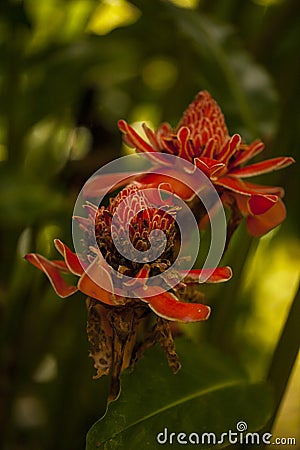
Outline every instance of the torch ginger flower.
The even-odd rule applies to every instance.
[[[87,246],[85,255],[76,254],[57,238],[54,245],[64,259],[51,261],[38,254],[28,254],[24,258],[46,274],[57,294],[64,299],[79,290],[88,296],[88,321],[87,330],[91,348],[91,352],[98,377],[112,372],[111,399],[115,399],[119,392],[119,373],[134,362],[144,349],[159,341],[167,356],[169,364],[175,373],[179,370],[180,364],[176,354],[169,321],[194,322],[208,319],[210,312],[209,306],[193,301],[202,300],[204,296],[194,288],[208,269],[192,270],[170,291],[160,289],[154,285],[148,286],[146,281],[156,274],[164,275],[167,268],[171,267],[176,259],[177,232],[175,222],[175,214],[171,206],[168,210],[157,209],[150,205],[145,194],[134,185],[129,185],[111,200],[107,207],[97,207],[90,203],[86,204],[87,217],[77,217],[79,224],[86,236],[85,242]],[[164,231],[166,238],[166,246],[160,257],[148,263],[140,263],[122,256],[115,247],[113,239],[114,231],[122,239],[124,232],[121,225],[118,230],[114,230],[112,219],[116,214],[125,214],[125,223],[129,223],[129,236],[133,247],[145,251],[149,248],[149,235],[154,228]],[[157,315],[156,323],[141,344],[137,342],[137,333],[140,325],[151,310]],[[207,282],[215,283],[229,280],[233,274],[228,266],[212,270]],[[69,273],[79,276],[78,285],[68,285],[61,273]],[[95,232],[98,249],[89,244],[90,235]],[[131,276],[131,282],[122,282],[123,275]],[[119,273],[117,280],[110,275],[112,269]],[[123,208],[117,212],[117,208],[122,202]],[[129,296],[134,291],[134,298]]]
[[[207,91],[201,91],[185,111],[177,128],[174,131],[168,123],[163,123],[156,131],[152,131],[144,123],[143,127],[149,142],[145,141],[132,127],[123,120],[119,120],[119,127],[123,134],[125,143],[139,152],[147,153],[155,163],[161,165],[165,164],[163,154],[171,154],[182,158],[192,163],[204,173],[211,181],[218,192],[223,203],[231,208],[232,215],[228,225],[228,238],[242,220],[242,215],[246,216],[247,229],[251,235],[259,237],[278,225],[285,219],[286,213],[285,207],[281,199],[284,194],[283,188],[256,184],[243,180],[246,178],[259,175],[289,166],[294,160],[290,157],[278,157],[245,166],[248,161],[260,153],[264,148],[263,142],[257,140],[248,145],[243,142],[239,134],[229,135],[221,109]],[[169,167],[169,176],[160,177],[149,174],[130,178],[141,188],[150,186],[155,187],[162,183],[168,183],[176,194],[186,201],[192,201],[194,193],[183,184],[184,178],[178,167]],[[97,192],[97,179],[91,185],[91,191]],[[99,186],[101,190],[101,180]]]

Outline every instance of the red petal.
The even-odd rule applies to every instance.
[[[97,176],[92,177],[86,184],[83,191],[83,195],[88,198],[101,196],[111,191],[119,188],[123,186],[132,182],[137,176],[136,172],[126,172],[122,173],[117,173],[105,174]]]
[[[69,296],[73,294],[78,290],[76,286],[69,285],[62,277],[60,273],[55,264],[38,254],[27,254],[25,257],[26,260],[45,273],[50,281],[55,291],[60,297],[64,298]]]
[[[258,175],[281,169],[288,166],[294,162],[295,162],[293,158],[289,157],[278,157],[250,165],[246,167],[241,168],[230,171],[230,175],[244,178]]]
[[[70,272],[65,262],[61,260],[48,260],[42,256],[38,254],[34,254],[33,253],[25,255],[25,259],[27,260],[36,267],[41,270],[43,270],[39,262],[40,258],[46,260],[53,267],[60,270],[68,273]]]
[[[70,250],[67,245],[66,245],[58,239],[55,239],[54,242],[55,246],[58,251],[63,257],[69,270],[74,274],[81,276],[84,270],[82,265],[77,255]]]
[[[134,278],[133,278],[129,281],[123,284],[129,287],[143,286],[145,285],[145,281],[142,281],[141,283],[141,279],[143,280],[149,277],[150,270],[150,266],[147,264],[145,264],[140,270]]]
[[[141,175],[135,171],[131,172],[125,172],[106,174],[101,175],[92,177],[85,185],[83,192],[84,197],[89,198],[101,196],[121,187],[131,183],[149,174],[150,178],[153,173],[149,168],[149,172]],[[167,160],[165,155],[160,153],[155,153],[155,162],[158,163],[164,167],[166,166],[170,166],[170,162]],[[153,172],[155,169],[153,167]]]
[[[210,308],[206,305],[194,303],[185,303],[181,302],[172,294],[168,292],[163,292],[163,293],[149,297],[143,298],[141,297],[142,300],[149,304],[150,308],[159,316],[172,321],[189,322],[195,322],[208,319],[210,312]],[[156,288],[151,287],[151,290]]]
[[[229,177],[222,177],[215,181],[214,184],[222,186],[234,192],[241,194],[247,195],[249,196],[253,194],[273,194],[282,197],[284,193],[283,189],[279,187],[276,187],[260,185],[244,181],[237,178]]]
[[[241,146],[239,155],[235,158],[232,164],[233,167],[239,166],[244,163],[251,159],[255,156],[259,154],[264,148],[264,144],[261,140],[257,140],[248,146]]]
[[[204,149],[201,153],[201,159],[203,159],[203,157],[213,158],[217,143],[215,137],[211,137],[207,142]],[[194,138],[195,146],[198,147],[199,147],[199,145],[198,140],[199,142],[201,138],[197,136]]]
[[[78,283],[78,289],[85,294],[106,304],[111,305],[115,305],[113,290],[113,286],[111,278],[107,271],[99,261],[97,257],[93,262],[83,274],[80,279]],[[95,281],[99,280],[99,284]]]
[[[148,138],[151,145],[156,151],[158,151],[160,150],[157,138],[155,132],[153,132],[144,122],[142,126],[147,138]]]
[[[142,139],[134,129],[123,120],[119,120],[118,125],[119,129],[125,134],[124,138],[127,144],[137,149],[138,151],[143,152],[155,152],[155,151],[147,142]]]
[[[124,140],[126,144],[134,148],[138,151],[146,154],[149,159],[159,163],[164,164],[165,160],[164,155],[162,154],[146,142],[131,126],[127,124],[127,122],[123,120],[119,120],[118,124],[119,128],[124,134]],[[150,133],[147,131],[147,135]]]
[[[283,202],[279,199],[272,208],[269,209],[266,213],[254,216],[250,215],[247,218],[247,227],[248,231],[252,236],[259,237],[265,234],[273,228],[277,226],[285,219],[286,215],[286,210]]]
[[[69,273],[70,271],[65,262],[66,261],[60,260],[52,260],[50,261],[53,266],[57,268],[61,271]]]
[[[214,159],[205,157],[194,158],[194,164],[205,174],[211,178],[217,178],[220,173],[226,168],[226,165]]]
[[[94,219],[94,218],[97,213],[98,209],[96,205],[92,203],[87,201],[83,206],[83,208],[87,211],[88,215],[88,217]]]
[[[224,163],[227,164],[229,160],[234,154],[238,149],[241,143],[241,136],[237,134],[234,134],[230,139],[222,150],[218,155],[218,157],[219,161]]]
[[[230,267],[226,266],[225,267],[221,267],[214,269],[194,269],[189,272],[184,280],[185,283],[189,284],[189,278],[193,282],[202,283],[204,279],[206,283],[217,283],[227,281],[231,279],[232,275],[232,271]],[[205,278],[209,275],[209,278]]]
[[[248,205],[249,207],[250,213],[254,215],[258,215],[263,214],[273,207],[276,202],[278,201],[278,197],[275,195],[252,195],[248,201]]]
[[[183,172],[180,175],[181,180],[177,180],[178,174],[178,170],[166,169],[164,171],[170,175],[162,175],[155,172],[143,175],[137,178],[135,182],[136,185],[141,188],[157,188],[162,185],[165,190],[171,189],[170,192],[174,193],[184,200],[188,201],[195,196],[194,191],[190,188],[183,182],[184,178],[189,179],[189,175]]]
[[[86,231],[88,231],[89,230],[91,226],[91,222],[90,219],[83,217],[77,216],[73,216],[73,220],[74,219],[79,223],[80,227]]]
[[[189,141],[190,135],[190,131],[188,127],[182,126],[184,127],[180,127],[177,133],[177,137],[179,142],[180,142],[179,152],[178,156],[184,159],[189,160],[193,157],[193,151],[190,140]]]

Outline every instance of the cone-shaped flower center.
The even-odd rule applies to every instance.
[[[151,269],[149,275],[152,276],[162,272],[172,265],[176,258],[177,254],[175,247],[175,238],[177,231],[174,215],[171,210],[167,211],[157,207],[153,207],[147,198],[146,194],[134,185],[129,185],[118,194],[110,203],[108,207],[102,207],[98,209],[95,222],[96,238],[99,247],[107,263],[113,267],[113,269],[128,276],[135,276],[142,267],[143,263],[135,261],[131,255],[136,250],[142,252],[146,252],[150,250],[150,257],[148,256],[144,263],[152,260],[151,243],[153,247],[153,254],[157,253],[160,256],[150,264]],[[158,235],[156,240],[155,230],[159,230],[163,232],[166,240],[163,243]],[[119,243],[117,250],[115,243]],[[120,246],[123,251],[120,251]]]

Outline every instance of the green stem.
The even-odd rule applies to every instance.
[[[273,356],[268,373],[267,380],[273,388],[275,399],[275,406],[273,414],[267,425],[267,429],[271,430],[279,409],[289,378],[297,357],[300,342],[299,335],[300,300],[300,286],[291,307],[287,319]]]
[[[222,286],[218,292],[217,301],[218,302],[211,320],[210,338],[213,343],[225,351],[233,351],[233,331],[235,327],[236,312],[240,301],[240,292],[241,280],[243,277],[245,267],[248,261],[248,257],[257,245],[257,240],[253,240],[249,235],[243,236],[242,234],[236,237],[236,241],[230,243],[230,247],[223,263],[232,267],[233,268],[234,276],[227,285]]]
[[[286,321],[272,358],[267,377],[267,381],[272,388],[274,397],[274,407],[273,414],[264,428],[260,431],[260,435],[267,433],[271,433],[272,428],[278,413],[290,376],[298,354],[300,341],[299,336],[300,298],[300,286],[291,307]],[[258,450],[266,447],[263,443],[258,446],[252,446],[242,445],[241,448],[254,449]]]

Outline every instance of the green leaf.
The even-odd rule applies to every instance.
[[[240,421],[246,421],[249,431],[255,431],[264,426],[271,413],[271,394],[264,383],[251,384],[244,373],[235,363],[216,350],[207,346],[199,346],[185,339],[179,339],[176,344],[182,367],[178,374],[173,375],[168,367],[162,350],[158,347],[151,349],[137,365],[133,372],[125,372],[122,378],[122,392],[118,400],[111,403],[105,416],[95,423],[88,433],[86,450],[102,450],[123,449],[138,450],[142,448],[156,449],[162,447],[157,441],[157,435],[167,429],[169,434],[183,432],[187,434],[194,432],[201,437],[202,433],[215,433],[218,440],[223,432],[230,430],[237,431],[236,424]],[[171,448],[182,448],[182,444],[172,443]],[[224,444],[214,445],[214,448],[221,448]]]

